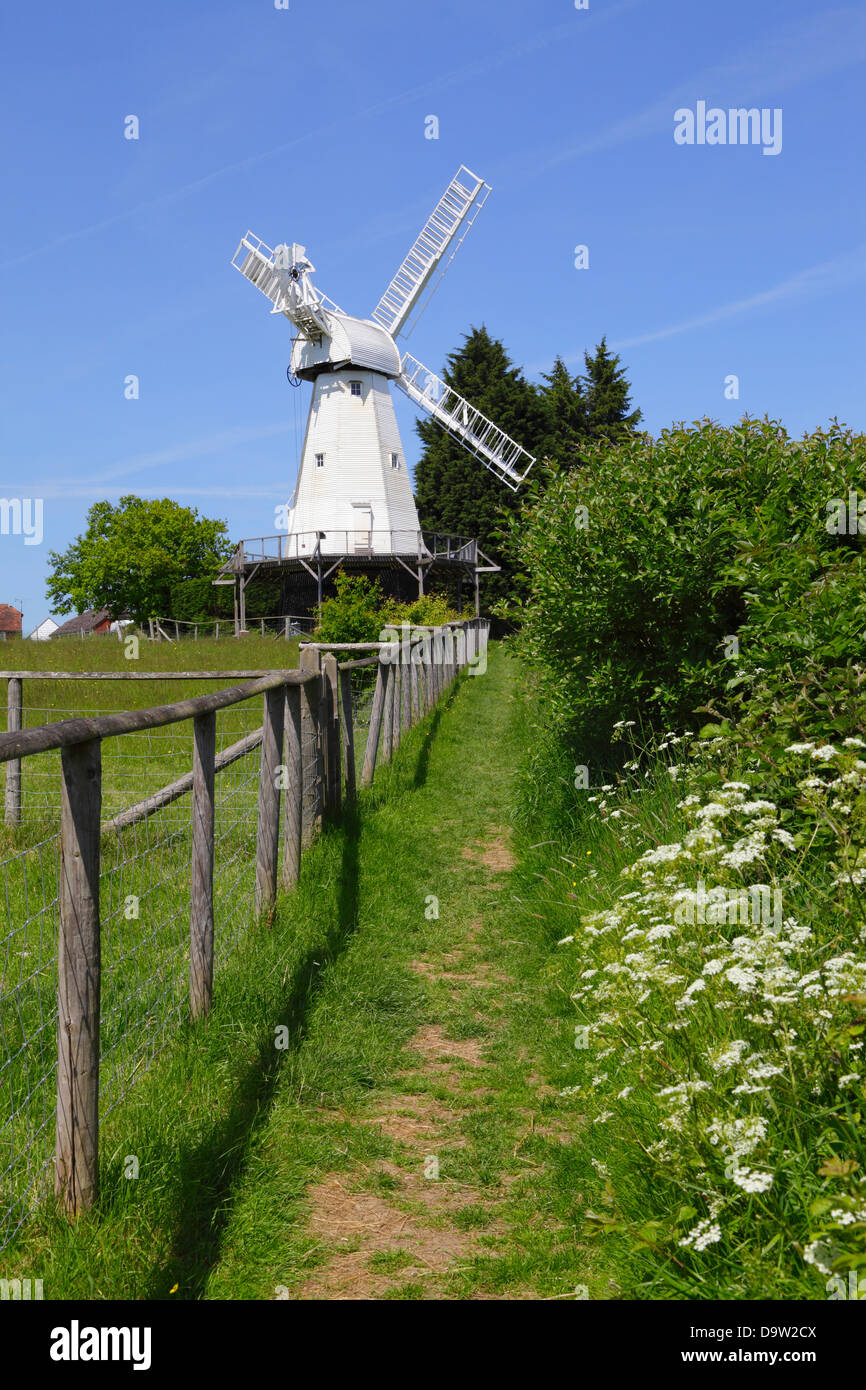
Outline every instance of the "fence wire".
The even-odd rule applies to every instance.
[[[191,803],[188,793],[123,828],[105,829],[105,823],[190,771],[192,765],[193,723],[188,721],[102,740],[103,828],[100,869],[101,986],[100,1043],[100,1114],[110,1114],[163,1049],[188,1014],[190,868],[192,844]],[[8,1243],[51,1186],[56,1114],[58,888],[60,865],[60,753],[51,751],[22,758],[22,814],[20,824],[0,831],[0,1188],[0,1250]],[[215,774],[214,977],[241,945],[254,918],[255,871],[260,748],[256,745]],[[379,662],[350,671],[357,781],[363,766]],[[217,754],[261,727],[263,706],[257,698],[218,712],[216,722]],[[322,801],[321,758],[313,721],[303,721],[302,774],[306,812],[318,819]],[[24,728],[77,716],[116,712],[83,707],[24,705]]]
[[[130,788],[134,788],[134,801],[143,800],[189,769],[192,764],[192,726],[190,720],[104,740],[102,747],[102,776],[103,818],[107,820],[130,806]],[[24,822],[41,822],[41,829],[46,832],[60,816],[60,751],[33,754],[21,761],[21,815]],[[261,725],[261,705],[258,699],[223,710],[217,722],[217,754]],[[23,729],[82,716],[94,717],[116,713],[118,708],[48,707],[23,703],[22,724]]]
[[[352,699],[356,779],[359,783],[363,766],[374,695],[379,667],[377,663],[350,671]]]
[[[0,1247],[7,1244],[51,1186],[55,1131],[57,1051],[57,976],[60,754],[47,752],[22,759],[25,811],[16,837],[49,820],[53,833],[0,859]],[[101,983],[100,1054],[100,1116],[108,1116],[161,1052],[188,1015],[190,865],[192,840],[190,795],[186,794],[143,819],[103,834],[100,876]],[[214,846],[214,979],[241,944],[253,919],[260,745],[216,772]],[[155,730],[103,740],[103,823],[188,771],[192,765],[192,720]],[[217,753],[261,726],[261,703],[258,699],[217,714]],[[316,736],[304,739],[303,780],[311,789],[316,775]],[[27,726],[34,727],[36,713],[72,717],[82,710],[29,708]]]

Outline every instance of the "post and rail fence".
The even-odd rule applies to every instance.
[[[72,1217],[92,1206],[97,1194],[101,1064],[109,1057],[116,1104],[140,1067],[152,1058],[168,1030],[165,1016],[201,1020],[211,1011],[216,945],[225,959],[228,916],[269,922],[280,889],[291,890],[299,879],[303,850],[313,842],[324,823],[372,783],[377,765],[392,758],[407,731],[431,711],[464,667],[480,669],[490,627],[485,619],[473,619],[436,628],[414,628],[398,641],[354,644],[303,643],[298,670],[98,673],[7,671],[7,732],[0,734],[0,760],[6,767],[5,816],[7,827],[20,836],[27,759],[59,751],[59,832],[0,863],[9,913],[20,902],[23,922],[9,925],[0,995],[0,1156],[0,1248],[15,1233],[41,1194],[51,1162],[49,1134],[53,1122],[54,1192]],[[64,719],[25,729],[24,681],[30,680],[239,680],[216,692],[144,709]],[[104,819],[103,744],[183,723],[192,730],[192,768],[154,792]],[[125,894],[143,863],[156,859],[165,878],[143,885],[155,903],[177,877],[187,880],[180,910],[176,886],[153,932],[131,943],[123,933],[138,896]],[[217,717],[262,696],[262,725],[217,749]],[[188,793],[190,818],[172,821],[162,836],[148,828]],[[134,1002],[147,1040],[135,1056],[125,1050]],[[240,767],[248,769],[231,788],[249,791],[246,799],[219,797],[217,786]],[[135,964],[141,977],[132,1000],[128,979]],[[42,884],[42,906],[33,913],[34,883]],[[135,857],[127,857],[124,837],[134,835]],[[53,1078],[56,1102],[53,1113],[47,1094]],[[176,965],[186,955],[185,985]],[[221,885],[230,868],[236,878]],[[248,760],[258,750],[256,771]]]

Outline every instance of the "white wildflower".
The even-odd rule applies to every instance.
[[[692,1247],[697,1251],[702,1251],[709,1245],[721,1241],[721,1227],[710,1219],[703,1219],[687,1235],[678,1242],[680,1247]]]
[[[768,1172],[746,1168],[735,1168],[732,1173],[734,1183],[748,1193],[759,1193],[767,1191],[773,1186],[773,1175]]]
[[[826,761],[838,756],[838,750],[830,744],[812,750],[811,758]]]
[[[757,986],[758,978],[755,972],[751,969],[735,966],[728,970],[725,974],[726,979],[743,991],[751,990]]]
[[[739,1063],[748,1048],[748,1043],[741,1039],[735,1039],[721,1050],[709,1055],[710,1064],[714,1071],[724,1073]]]

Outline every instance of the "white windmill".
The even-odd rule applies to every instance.
[[[271,313],[284,315],[295,328],[290,372],[314,386],[294,495],[288,509],[288,535],[280,547],[281,560],[316,556],[419,556],[425,550],[388,383],[392,380],[511,489],[516,489],[536,460],[418,360],[399,351],[394,339],[411,331],[491,191],[484,181],[461,165],[369,319],[353,318],[318,290],[311,281],[312,264],[298,243],[270,248],[249,232],[241,241],[231,263],[272,302]]]

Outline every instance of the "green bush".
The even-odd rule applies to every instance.
[[[615,722],[631,718],[646,727],[690,726],[699,707],[715,701],[720,719],[742,712],[744,697],[753,709],[778,706],[783,686],[788,697],[828,699],[848,730],[843,704],[851,689],[844,662],[861,646],[866,608],[861,536],[828,531],[831,503],[866,485],[866,439],[835,424],[794,442],[775,421],[745,421],[727,429],[708,421],[667,430],[656,441],[645,434],[613,446],[590,446],[584,470],[538,478],[524,514],[509,527],[509,543],[529,587],[518,642],[520,654],[538,673],[548,717],[569,748],[607,739]]]
[[[460,615],[450,604],[447,597],[436,593],[422,596],[408,603],[401,604],[394,601],[387,602],[383,616],[389,625],[399,625],[404,622],[422,626],[439,626],[451,621],[457,621]]]
[[[379,581],[341,571],[336,576],[336,594],[323,602],[320,622],[315,634],[316,641],[326,642],[374,642],[380,640],[383,628],[398,626],[405,622],[417,625],[439,625],[457,618],[456,612],[449,607],[447,598],[432,593],[406,604],[383,595]]]
[[[341,570],[335,578],[336,594],[323,601],[319,623],[315,631],[315,640],[325,642],[374,642],[378,640],[383,623],[381,615],[384,600],[379,582],[363,575],[353,576]]]

